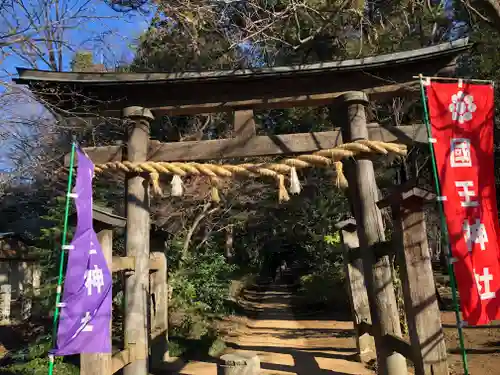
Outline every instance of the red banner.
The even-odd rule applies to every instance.
[[[500,318],[500,257],[497,207],[494,172],[493,142],[494,92],[493,85],[481,85],[431,82],[427,87],[428,105],[437,166],[443,202],[461,305],[464,320],[470,325],[481,325]]]

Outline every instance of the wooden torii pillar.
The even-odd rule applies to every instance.
[[[388,335],[398,337],[402,336],[399,316],[394,288],[392,282],[392,270],[388,255],[375,256],[375,246],[385,241],[384,225],[380,211],[376,204],[378,200],[378,192],[372,160],[363,157],[345,161],[345,172],[349,185],[349,195],[357,225],[357,230],[366,283],[372,323],[372,332],[376,343],[378,371],[380,375],[407,375],[407,367],[405,357],[386,344],[385,338]],[[362,92],[348,92],[337,99],[336,115],[342,122],[342,136],[345,142],[350,142],[362,139],[369,139],[367,128],[365,108],[369,103],[366,94]]]
[[[150,241],[150,210],[149,183],[148,176],[132,173],[126,176],[126,258],[120,261],[127,266],[116,266],[112,260],[112,232],[109,228],[101,232],[100,240],[109,267],[114,270],[121,269],[127,270],[125,285],[125,311],[124,348],[116,362],[124,364],[124,375],[148,375],[149,361],[149,325],[150,253],[149,249]],[[141,107],[128,107],[123,110],[123,117],[128,129],[128,141],[124,160],[132,162],[142,162],[147,160],[149,144],[149,122],[155,118],[149,110]],[[82,374],[93,374],[97,371],[101,374],[111,374],[121,367],[113,365],[109,354],[97,354],[93,355],[83,355]],[[158,276],[152,279],[158,283],[167,280]],[[157,261],[161,261],[160,257],[155,257]]]
[[[148,375],[149,337],[148,330],[149,272],[149,261],[150,207],[149,184],[148,176],[137,174],[128,174],[126,178],[126,215],[127,219],[126,232],[126,256],[134,258],[134,271],[128,274],[125,284],[125,318],[124,343],[125,349],[134,353],[134,357],[130,363],[124,367],[124,375]],[[132,106],[123,109],[123,117],[128,127],[128,139],[126,151],[126,160],[133,162],[143,162],[147,160],[149,144],[149,124],[154,118],[150,110],[145,108]]]
[[[393,244],[397,252],[396,258],[401,270],[405,312],[407,318],[411,348],[411,356],[416,375],[448,375],[447,351],[442,328],[440,312],[437,299],[426,226],[424,208],[425,203],[435,202],[436,196],[432,193],[417,187],[415,181],[411,181],[399,187],[389,196],[377,203],[380,208],[390,207],[392,212],[394,225]]]

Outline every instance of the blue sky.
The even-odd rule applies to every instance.
[[[84,22],[80,22],[78,27],[67,31],[65,40],[76,49],[92,51],[96,63],[104,62],[107,66],[122,60],[130,61],[133,57],[133,47],[138,38],[148,28],[153,13],[143,15],[136,12],[124,13],[115,12],[101,0],[64,0],[72,13],[74,8],[80,8],[82,4],[88,4],[88,8],[83,15],[90,17]],[[30,123],[34,124],[40,119],[47,118],[47,113],[42,106],[26,97],[20,99],[13,95],[3,95],[0,116],[2,135],[13,134],[12,136],[2,140],[2,146],[0,150],[0,170],[7,170],[11,168],[7,155],[10,149],[15,142],[15,134],[25,134],[30,131]],[[0,95],[5,94],[6,90],[16,88],[11,82],[11,78],[16,76],[16,67],[22,67],[31,68],[30,64],[24,61],[12,52],[7,57],[0,61]],[[63,70],[70,70],[70,63],[74,53],[67,49],[63,55]],[[23,3],[36,9],[39,1],[53,1],[51,0],[23,0]],[[47,65],[39,59],[35,59],[39,64],[36,68],[47,69]],[[23,23],[23,15],[16,13],[14,21],[19,20]],[[0,32],[5,29],[5,25],[0,25]]]
[[[121,13],[114,11],[101,0],[92,0],[92,4],[87,0],[66,0],[69,7],[73,6],[77,7],[84,3],[89,3],[88,10],[82,15],[93,17],[89,21],[81,22],[78,28],[67,31],[65,40],[75,48],[93,51],[97,63],[103,56],[105,61],[115,60],[125,56],[130,59],[133,55],[131,50],[131,46],[149,25],[152,14],[146,15],[138,14],[137,12]],[[1,62],[1,68],[9,72],[14,75],[16,66],[27,67],[30,65],[15,56],[11,55]],[[69,50],[64,55],[64,63],[63,70],[70,70],[69,64],[73,55]],[[107,48],[103,48],[103,43],[91,40],[106,33],[105,42]],[[41,62],[39,68],[46,69],[46,65]]]

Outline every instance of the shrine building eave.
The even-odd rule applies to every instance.
[[[334,98],[347,91],[364,91],[373,99],[391,97],[415,91],[418,82],[412,77],[419,74],[428,75],[451,75],[455,69],[457,57],[473,47],[467,38],[419,49],[356,59],[301,65],[267,68],[174,73],[56,72],[18,68],[19,77],[13,80],[18,84],[27,85],[39,99],[50,105],[80,116],[92,116],[98,113],[118,116],[122,108],[133,105],[149,108],[157,115],[167,114],[171,115],[216,112],[245,109],[282,108],[297,106],[315,106],[329,104]]]

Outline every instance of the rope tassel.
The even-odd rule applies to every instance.
[[[216,203],[219,203],[220,201],[220,197],[218,189],[216,186],[212,186],[211,189],[211,200]]]
[[[159,197],[161,197],[163,194],[162,190],[160,186],[159,179],[159,173],[155,172],[151,173],[150,174],[150,178],[153,190],[153,194]]]
[[[211,200],[216,203],[219,203],[220,201],[220,197],[218,188],[217,184],[217,180],[214,178],[212,178],[211,181]]]
[[[174,196],[179,197],[183,195],[183,184],[182,180],[179,175],[174,175],[171,182],[171,196]]]
[[[279,200],[280,204],[282,202],[289,201],[290,199],[287,190],[285,186],[284,177],[283,175],[278,175],[277,180],[278,178],[279,192]]]
[[[301,185],[298,177],[297,172],[295,167],[292,167],[290,173],[290,187],[289,189],[290,193],[295,194],[299,194],[301,191]]]
[[[334,163],[335,168],[336,172],[336,186],[341,189],[344,190],[348,188],[348,182],[343,172],[343,166],[342,162],[339,161]]]

